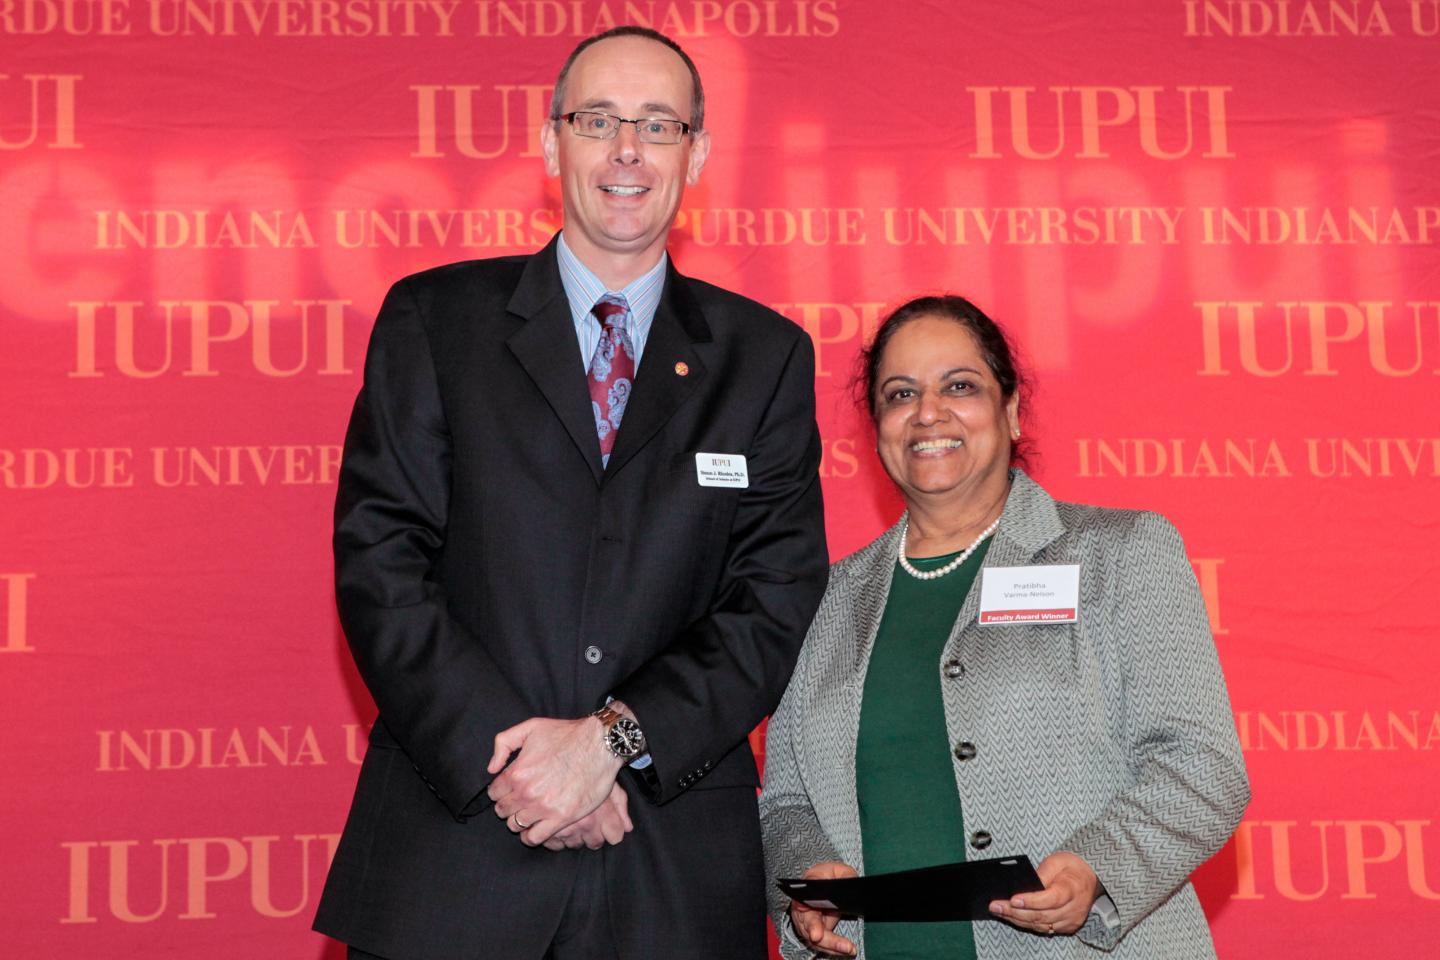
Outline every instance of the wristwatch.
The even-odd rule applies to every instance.
[[[637,723],[607,705],[591,714],[602,722],[604,729],[602,736],[603,743],[613,756],[627,763],[636,759],[646,750],[646,738]]]

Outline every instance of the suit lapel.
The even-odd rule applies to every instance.
[[[834,691],[817,696],[805,721],[806,734],[802,740],[808,747],[799,754],[807,782],[813,785],[839,781],[834,790],[815,790],[817,815],[844,860],[863,871],[863,849],[857,801],[855,765],[863,688],[869,660],[883,615],[893,576],[899,529],[898,523],[854,557],[843,587],[850,595],[848,612],[843,604],[840,611],[850,614],[834,625],[828,641],[841,643],[833,662],[815,681],[823,691]]]
[[[983,568],[1027,565],[1046,546],[1061,536],[1065,529],[1052,498],[1022,471],[1017,469],[1012,471],[1012,487],[998,528],[978,574],[963,604],[942,658],[950,658],[959,638],[969,629],[980,629],[978,623]]]
[[[560,276],[554,247],[558,241],[553,239],[547,247],[530,258],[507,307],[508,311],[527,320],[507,341],[509,348],[544,396],[588,465],[597,485],[603,478],[596,427],[590,399],[586,388],[584,363],[579,357],[574,325]]]
[[[854,575],[863,577],[856,592],[855,616],[856,644],[851,683],[858,698],[863,684],[867,667],[884,613],[892,582],[901,527],[907,517],[903,517],[871,546],[872,552],[866,556],[863,568],[857,567]]]
[[[978,628],[978,617],[984,568],[1026,565],[1034,553],[1003,533],[1004,520],[998,529],[982,563],[982,569],[977,574],[961,607],[949,641],[942,653],[942,659],[948,659],[950,647],[963,632],[973,627]]]
[[[610,458],[607,472],[612,474],[620,469],[645,446],[707,377],[707,371],[694,348],[694,343],[711,341],[711,332],[685,278],[676,271],[672,262],[668,266],[664,289],[643,353],[635,384]]]

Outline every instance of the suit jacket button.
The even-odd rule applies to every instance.
[[[987,848],[991,845],[993,838],[987,831],[975,831],[970,838],[971,847],[977,850],[983,850]]]
[[[597,646],[591,645],[584,650],[584,658],[591,664],[598,664],[603,658],[603,653]]]
[[[942,669],[944,676],[949,679],[957,679],[963,676],[965,672],[965,668],[959,660],[951,659],[944,663]]]
[[[961,741],[954,749],[954,756],[961,761],[967,761],[974,758],[977,753],[977,749],[975,745],[968,741]]]

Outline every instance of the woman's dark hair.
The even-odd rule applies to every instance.
[[[1015,358],[1016,351],[1004,330],[978,307],[963,297],[952,295],[936,295],[915,298],[896,308],[882,320],[870,344],[859,353],[853,387],[856,401],[874,422],[877,415],[876,391],[879,366],[889,342],[900,328],[917,319],[930,316],[951,320],[968,330],[976,341],[986,365],[999,384],[1005,401],[1018,394],[1022,413],[1029,407],[1031,381]],[[1022,466],[1027,464],[1030,445],[1027,435],[1012,444],[1011,461]]]

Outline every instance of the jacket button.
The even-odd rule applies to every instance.
[[[964,675],[965,669],[962,663],[959,660],[953,659],[945,662],[942,667],[943,675],[949,679],[958,679]]]
[[[954,756],[961,761],[967,761],[974,758],[977,753],[977,749],[975,745],[968,741],[961,741],[954,749]]]
[[[983,850],[987,848],[991,845],[993,838],[987,831],[975,831],[970,838],[971,847],[977,850]]]
[[[591,664],[598,664],[603,658],[603,653],[597,646],[591,645],[584,650],[584,658]]]

